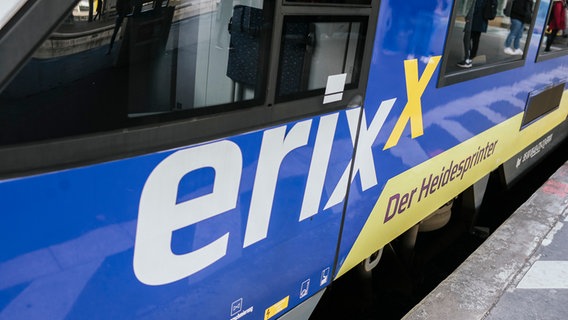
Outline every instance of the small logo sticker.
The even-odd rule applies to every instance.
[[[242,311],[243,301],[243,299],[241,298],[235,301],[231,304],[231,316],[233,316],[237,314]]]
[[[285,298],[279,301],[272,306],[265,310],[265,313],[264,320],[267,320],[271,318],[288,307],[289,301],[289,296],[286,296]]]
[[[310,279],[307,279],[302,283],[299,297],[302,298],[308,295],[310,282]]]
[[[329,267],[325,269],[324,269],[321,274],[320,285],[321,287],[329,281],[329,277],[330,269]]]

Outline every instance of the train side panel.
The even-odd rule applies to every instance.
[[[355,166],[356,177],[350,191],[338,260],[341,265],[336,276],[340,276],[420,221],[531,144],[565,121],[568,111],[568,91],[566,91],[559,107],[527,126],[523,125],[523,119],[529,96],[555,85],[564,87],[568,66],[566,59],[534,63],[540,34],[534,33],[525,65],[519,68],[444,87],[437,85],[444,48],[443,35],[447,33],[450,5],[443,11],[435,3],[418,5],[417,14],[408,19],[394,19],[408,13],[405,3],[383,2],[381,9],[364,108],[363,128],[380,125],[376,119],[384,119],[372,140],[358,145],[357,157],[372,159],[374,167],[364,170]],[[542,15],[536,21],[536,25],[544,23]],[[413,39],[415,30],[420,30],[418,39]],[[547,10],[545,4],[541,3],[541,10]]]
[[[303,113],[285,117],[282,106],[304,108],[308,100],[284,101],[282,105],[255,105],[256,109],[277,110],[259,122],[218,134],[219,139],[198,144],[207,134],[184,142],[182,147],[71,169],[0,180],[0,242],[6,244],[0,253],[0,319],[68,319],[81,318],[159,319],[168,318],[214,319],[276,319],[319,293],[333,281],[494,170],[539,140],[547,143],[553,129],[565,124],[568,113],[568,92],[564,87],[568,72],[567,57],[537,62],[538,42],[546,17],[539,13],[523,66],[450,85],[440,85],[452,15],[454,1],[382,0],[368,78],[363,102],[358,100],[364,88],[332,106],[313,105]],[[530,123],[525,123],[530,98],[553,86],[563,90],[561,105]],[[322,8],[330,17],[343,13],[330,2],[305,11],[280,5],[285,14],[302,16]],[[349,10],[362,22],[370,9],[356,5]],[[144,127],[151,131],[170,121]],[[539,11],[548,9],[548,2],[541,1]],[[223,114],[225,120],[235,114],[232,109]],[[190,127],[194,118],[181,120]],[[323,95],[311,98],[326,101]]]
[[[0,241],[5,244],[0,257],[0,319],[122,318],[181,318],[189,315],[193,319],[236,319],[246,315],[256,319],[268,319],[278,316],[313,295],[331,282],[343,208],[343,197],[332,199],[333,191],[345,194],[346,183],[341,183],[341,177],[351,161],[354,138],[360,107],[207,143],[98,165],[0,182],[2,221],[0,228]]]

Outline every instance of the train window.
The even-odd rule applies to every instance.
[[[263,65],[269,50],[263,47],[268,43],[263,21],[273,13],[263,10],[265,1],[259,0],[230,1],[202,0],[143,0],[134,2],[118,0],[80,0],[57,29],[39,48],[15,78],[0,93],[0,145],[28,142],[121,128],[168,119],[221,112],[260,104],[264,90]]]
[[[545,22],[542,32],[541,43],[539,49],[539,54],[537,60],[542,60],[568,54],[568,32],[567,9],[562,0],[551,0],[549,6],[548,11],[543,10],[542,18]]]
[[[280,58],[280,65],[278,77],[278,95],[281,100],[295,99],[299,97],[322,94],[327,85],[329,76],[338,76],[343,85],[348,89],[356,86],[359,78],[367,23],[364,17],[288,16],[284,19]]]
[[[532,31],[539,2],[531,0],[515,1],[515,7],[506,5],[514,1],[500,0],[456,0],[451,19],[452,23],[447,38],[441,75],[439,85],[445,85],[455,83],[521,66],[524,62]]]

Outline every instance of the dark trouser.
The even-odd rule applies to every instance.
[[[466,30],[464,34],[463,42],[464,46],[465,59],[473,59],[477,54],[481,33],[482,32],[476,31],[468,31]]]
[[[115,39],[120,28],[124,19],[124,15],[120,15],[119,13],[116,18],[115,25],[111,39],[107,53],[108,54],[110,54],[111,50],[112,50]]]
[[[555,39],[559,30],[560,29],[553,29],[549,35],[547,35],[546,43],[546,47],[545,50],[548,51],[549,51],[551,46]]]

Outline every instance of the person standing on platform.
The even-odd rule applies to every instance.
[[[512,1],[509,15],[511,20],[510,31],[505,41],[504,53],[510,55],[523,55],[523,52],[520,48],[520,39],[522,38],[524,27],[524,23],[530,24],[532,19],[533,0],[508,0]]]
[[[487,1],[490,1],[496,4],[496,0],[473,0],[470,8],[465,18],[465,22],[463,42],[464,46],[464,60],[460,61],[456,66],[463,68],[471,68],[473,59],[477,54],[481,33],[487,32],[488,24],[488,19],[484,17],[483,11]]]
[[[549,18],[549,22],[547,26],[547,36],[546,43],[545,52],[550,52],[551,45],[552,45],[556,37],[559,30],[564,30],[566,26],[565,6],[563,0],[553,0],[552,7]]]

